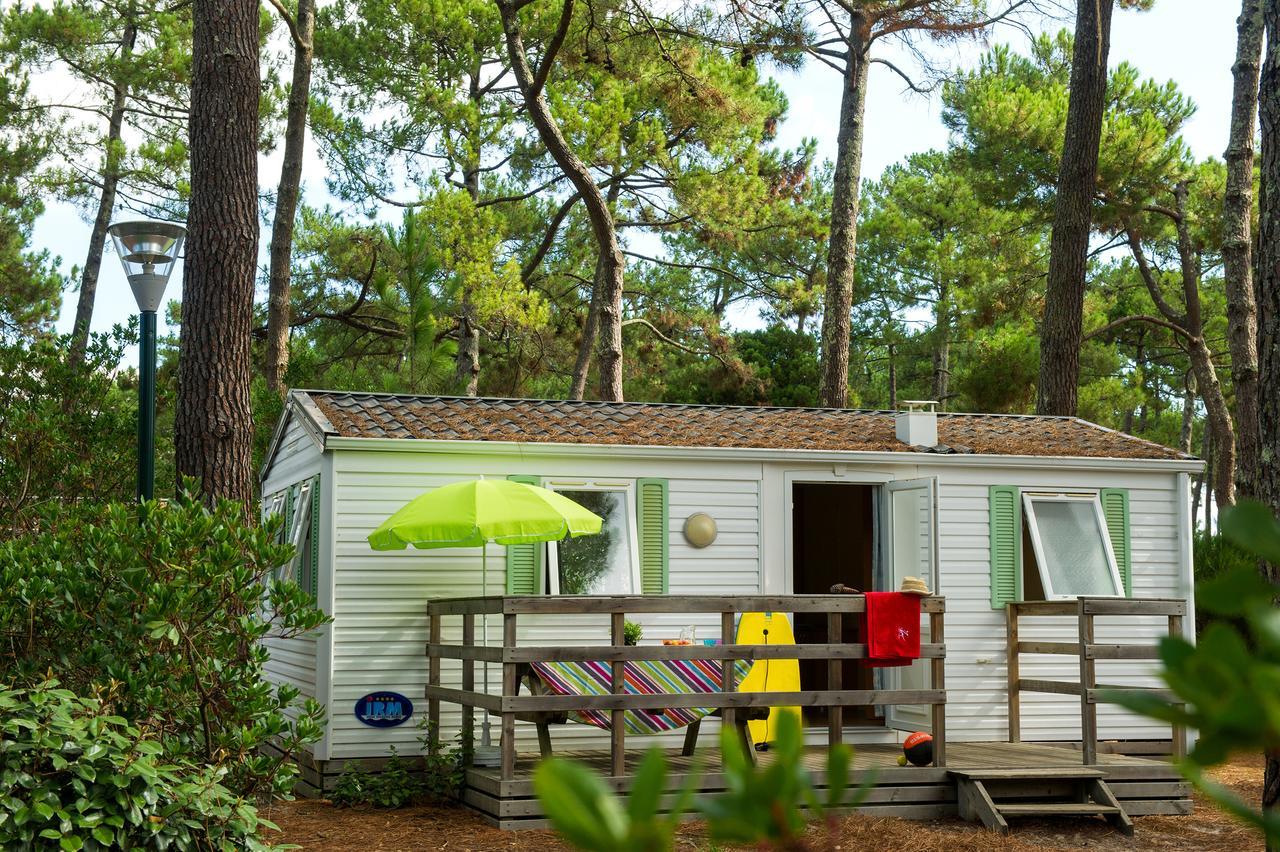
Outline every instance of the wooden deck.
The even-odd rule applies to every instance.
[[[956,780],[952,772],[979,769],[1029,770],[1030,778],[1020,778],[999,792],[1004,799],[1071,800],[1071,784],[1060,780],[1037,780],[1037,769],[1049,776],[1054,768],[1082,768],[1081,753],[1076,749],[1033,743],[964,743],[950,742],[947,767],[899,767],[895,762],[902,748],[887,743],[856,746],[853,783],[871,782],[875,787],[856,811],[881,816],[927,819],[952,816],[958,813]],[[1099,769],[1129,816],[1191,813],[1190,788],[1166,760],[1100,753],[1093,767]],[[513,778],[503,781],[500,768],[469,768],[464,802],[494,825],[509,829],[546,827],[548,823],[533,792],[531,776],[540,757],[535,753],[520,753],[517,758]],[[702,797],[718,795],[725,789],[717,750],[712,746],[689,758],[676,751],[668,752],[669,784],[675,789],[696,771]],[[557,751],[557,756],[582,761],[606,777],[610,774],[611,757],[608,751]],[[806,762],[820,788],[824,786],[825,747],[811,747],[806,753]],[[613,776],[606,780],[615,789],[628,790],[632,778]],[[628,754],[628,771],[643,754],[638,750]],[[771,759],[768,752],[759,755],[761,762]]]

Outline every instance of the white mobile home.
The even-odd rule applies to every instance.
[[[301,555],[296,569],[332,622],[312,637],[272,643],[270,673],[326,704],[329,724],[313,755],[315,782],[349,761],[417,751],[415,725],[375,727],[356,717],[356,701],[385,691],[410,698],[416,722],[426,711],[428,601],[439,598],[580,593],[623,595],[816,595],[839,583],[861,590],[895,589],[903,575],[921,576],[946,603],[945,724],[951,743],[1081,741],[1081,698],[1032,690],[1020,698],[1018,731],[1010,731],[1007,603],[1086,596],[1178,600],[1189,625],[1192,582],[1189,478],[1203,463],[1176,451],[1074,418],[429,397],[294,390],[261,471],[264,508],[287,512]],[[490,546],[488,588],[482,588],[479,549],[373,552],[365,537],[387,517],[423,491],[454,481],[484,477],[516,478],[570,494],[605,516],[608,541],[592,552],[601,569],[585,579],[571,571],[572,545]],[[1075,619],[1023,625],[1018,676],[1026,684],[1080,680],[1083,665],[1074,657],[1036,652],[1079,641]],[[844,740],[856,743],[897,742],[902,732],[927,729],[931,717],[924,707],[872,705],[843,709]],[[520,642],[562,646],[607,644],[610,624],[534,615],[520,620]],[[1169,729],[1103,705],[1097,713],[1097,739],[1123,745],[1169,740]],[[840,677],[844,689],[928,687],[928,660],[900,670],[872,670],[847,659]],[[720,636],[720,618],[676,613],[637,615],[647,644],[674,637],[692,625],[702,639]],[[1170,626],[1164,611],[1098,623],[1097,643],[1152,642]],[[1150,660],[1119,659],[1106,661],[1106,684],[1155,686]],[[609,744],[608,732],[568,724],[553,731],[556,745]],[[829,641],[827,617],[795,615],[797,643]],[[831,666],[804,661],[801,676],[804,690],[827,690]],[[711,531],[712,542],[696,548],[686,537],[686,522],[695,515]],[[441,717],[441,734],[450,739],[459,725],[458,708],[447,705]],[[515,730],[519,750],[534,750],[534,729],[521,724]],[[502,645],[501,617],[489,625],[488,645]],[[443,670],[441,684],[458,687],[461,667]],[[817,711],[809,721],[826,729],[830,720]]]

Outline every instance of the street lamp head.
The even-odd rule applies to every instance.
[[[179,256],[186,233],[185,227],[176,223],[144,220],[116,222],[108,230],[133,292],[140,312],[156,312],[161,304],[165,288],[175,263]]]

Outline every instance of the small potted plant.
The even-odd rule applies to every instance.
[[[628,646],[637,646],[643,635],[643,627],[638,623],[627,620],[624,624],[624,644]]]

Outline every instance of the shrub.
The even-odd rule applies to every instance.
[[[115,505],[45,513],[37,532],[0,544],[0,683],[35,687],[51,672],[69,691],[88,696],[109,689],[113,714],[161,744],[163,760],[195,778],[210,776],[247,801],[290,792],[296,773],[291,754],[321,735],[322,708],[312,700],[300,704],[297,689],[265,681],[266,636],[296,636],[325,622],[309,596],[295,584],[270,581],[274,568],[291,556],[291,548],[274,544],[278,519],[261,528],[247,521],[242,506],[226,502],[211,510],[182,499],[171,504]],[[267,756],[260,747],[273,741],[284,754]]]
[[[133,494],[136,438],[136,397],[126,385],[128,374],[117,371],[125,345],[136,340],[136,334],[118,329],[113,335],[93,335],[81,366],[68,363],[69,338],[42,337],[10,339],[0,335],[0,539],[20,534],[38,526],[41,507],[54,503],[64,506],[125,499]],[[160,434],[160,482],[172,481],[164,433]]]
[[[371,772],[359,769],[348,762],[329,797],[334,803],[342,805],[367,804],[387,808],[401,808],[423,793],[424,789],[423,781],[413,773],[392,746],[392,756],[387,765],[379,772]]]
[[[275,827],[257,817],[252,804],[220,784],[221,769],[165,760],[156,732],[141,730],[109,712],[110,693],[107,700],[79,697],[50,680],[25,691],[0,688],[0,790],[0,849],[43,847],[76,850],[146,848],[267,849],[257,835],[261,827]]]
[[[463,734],[459,732],[456,745],[446,750],[441,747],[437,729],[425,718],[418,726],[422,732],[418,738],[424,753],[422,760],[423,791],[432,800],[442,802],[460,799],[465,783],[466,766],[470,765],[473,752],[473,743],[463,740]]]

